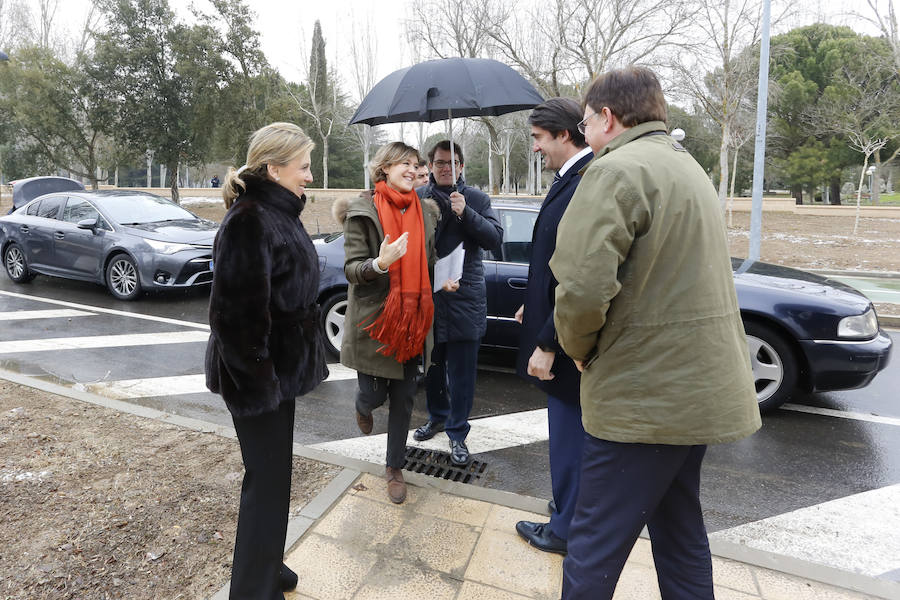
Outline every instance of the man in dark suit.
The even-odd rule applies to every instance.
[[[579,398],[580,374],[571,359],[564,354],[556,339],[553,317],[554,292],[557,285],[548,264],[556,246],[557,227],[581,178],[579,171],[589,163],[593,155],[578,127],[582,117],[581,107],[576,101],[566,98],[552,98],[535,108],[529,119],[534,151],[544,155],[546,169],[557,171],[534,226],[526,301],[516,314],[517,320],[522,323],[517,368],[519,374],[532,382],[548,394],[549,453],[553,498],[550,523],[519,521],[516,526],[517,532],[532,545],[544,551],[566,554],[568,533],[576,502],[584,433]]]

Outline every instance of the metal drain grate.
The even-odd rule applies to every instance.
[[[486,470],[487,464],[483,461],[472,459],[466,467],[456,467],[450,462],[450,453],[407,446],[405,456],[406,460],[404,469],[410,471],[457,482],[478,485],[483,485],[481,479]]]

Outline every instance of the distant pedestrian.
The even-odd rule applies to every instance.
[[[379,149],[370,166],[372,180],[376,183],[374,197],[365,193],[351,200],[337,200],[333,206],[334,217],[344,228],[345,275],[349,283],[348,300],[341,351],[341,363],[357,371],[358,387],[355,404],[356,421],[361,433],[368,435],[374,427],[373,410],[389,401],[389,415],[385,475],[389,500],[398,504],[404,502],[407,492],[402,470],[405,463],[405,449],[416,390],[416,377],[420,360],[430,349],[433,312],[431,273],[435,258],[434,233],[439,212],[433,201],[420,201],[414,190],[415,173],[419,158],[417,150],[401,142],[393,142]]]
[[[429,420],[415,431],[414,439],[420,441],[429,439],[444,429],[448,435],[452,465],[463,466],[470,463],[470,454],[465,440],[470,430],[468,419],[473,406],[478,352],[481,340],[486,331],[487,297],[481,251],[500,248],[503,230],[486,193],[465,184],[463,176],[464,162],[461,148],[455,143],[453,156],[449,140],[436,143],[429,153],[431,174],[429,184],[415,190],[420,198],[433,198],[440,208],[441,218],[436,235],[436,250],[438,257],[445,257],[462,243],[465,253],[462,275],[456,293],[439,291],[434,295],[435,309],[435,348],[431,356],[432,365],[427,374],[426,391]],[[454,160],[458,179],[453,181],[453,164]]]
[[[557,244],[557,228],[581,179],[580,172],[594,156],[577,126],[583,114],[577,101],[566,98],[552,98],[534,109],[529,118],[533,149],[543,155],[546,169],[555,171],[553,182],[546,195],[534,226],[525,303],[516,314],[516,319],[523,324],[520,332],[517,371],[547,394],[550,466],[553,504],[549,523],[521,521],[516,524],[517,532],[532,545],[544,551],[565,554],[570,525],[577,497],[584,430],[582,426],[579,398],[580,374],[572,361],[562,350],[557,341],[553,317],[555,280],[548,264]]]
[[[429,172],[426,161],[424,159],[419,161],[416,172],[416,176],[414,188],[418,188],[427,184],[429,179]]]
[[[220,181],[217,174],[212,177],[211,182],[211,187],[216,188],[218,188],[220,184]]]
[[[630,67],[601,74],[586,91],[581,129],[594,154],[559,225],[556,248],[549,265],[558,282],[554,319],[558,342],[582,372],[581,401],[585,434],[580,487],[564,563],[563,596],[564,600],[607,600],[612,598],[624,564],[643,526],[648,527],[661,595],[666,599],[712,600],[714,595],[710,552],[699,499],[701,464],[708,444],[733,441],[754,433],[761,425],[745,337],[735,291],[723,220],[716,193],[703,169],[666,131],[666,104],[657,77],[647,68]]]
[[[214,272],[209,307],[210,336],[205,362],[207,388],[221,395],[232,415],[245,467],[233,560],[230,599],[283,598],[282,591],[295,588],[298,577],[282,563],[290,499],[295,398],[312,390],[328,376],[324,345],[318,324],[318,261],[316,251],[299,218],[305,204],[305,186],[312,181],[309,158],[314,144],[298,126],[288,123],[272,123],[251,135],[246,164],[236,171],[230,169],[222,193],[229,208],[217,233],[213,251]]]

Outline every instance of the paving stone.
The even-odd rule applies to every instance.
[[[492,506],[491,503],[429,491],[421,494],[413,509],[418,513],[436,516],[442,519],[479,527],[484,526]]]
[[[529,596],[524,596],[507,591],[470,581],[466,581],[462,585],[456,600],[529,600]]]
[[[536,522],[547,522],[549,518],[545,515],[519,510],[497,505],[493,505],[489,513],[485,524],[485,528],[515,533],[515,525],[519,520],[524,520]]]
[[[414,515],[404,523],[396,535],[378,550],[400,560],[406,561],[462,579],[474,549],[481,529],[465,524],[442,520],[430,515]]]
[[[761,598],[768,600],[861,600],[870,598],[870,596],[816,582],[761,568],[753,568],[757,580],[759,584]]]
[[[312,529],[318,534],[336,539],[357,548],[372,549],[379,545],[387,543],[400,529],[405,521],[412,513],[396,507],[392,504],[387,504],[356,496],[346,496]]]
[[[297,592],[319,600],[348,600],[365,581],[367,576],[379,558],[375,553],[360,550],[338,540],[311,533],[286,557],[285,563],[298,574],[299,579]]]
[[[655,569],[638,563],[626,563],[618,582],[613,600],[660,600],[661,596],[659,591]]]
[[[361,600],[388,600],[409,599],[452,600],[457,597],[461,582],[431,570],[422,568],[405,560],[383,558],[378,561],[370,572],[365,581],[353,598]]]
[[[639,537],[629,556],[628,561],[630,563],[640,564],[646,566],[654,567],[654,563],[650,541]]]
[[[730,560],[712,557],[714,583],[719,586],[732,589],[746,594],[759,595],[759,590],[753,574],[753,569],[746,564]]]
[[[562,556],[539,551],[529,545],[514,532],[510,533],[503,531],[486,528],[479,539],[465,575],[465,579],[485,584],[533,598],[540,599],[556,600],[560,597],[562,577]]]
[[[396,507],[410,507],[416,505],[421,494],[428,493],[422,488],[407,484],[407,497],[403,504],[399,505],[393,504],[387,494],[387,484],[383,476],[376,476],[369,473],[364,473],[356,484],[348,489],[347,494],[354,497],[365,498]]]

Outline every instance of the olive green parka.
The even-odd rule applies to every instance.
[[[733,441],[751,435],[761,424],[746,342],[735,291],[723,219],[715,191],[706,173],[679,144],[666,134],[664,122],[647,122],[628,129],[615,138],[585,167],[580,184],[558,227],[556,250],[549,264],[558,282],[554,319],[559,343],[571,358],[585,362],[580,394],[585,432],[597,438],[616,442],[688,445]]]
[[[348,298],[340,356],[341,364],[360,372],[376,377],[395,379],[403,379],[403,365],[394,358],[377,353],[382,344],[372,338],[359,324],[372,322],[374,317],[382,308],[389,291],[389,273],[379,274],[372,268],[372,261],[378,256],[384,234],[371,194],[364,194],[357,198],[336,200],[332,208],[333,217],[343,226],[345,258],[344,271],[349,283]],[[435,231],[440,212],[434,200],[421,200],[425,233],[425,242],[429,274],[429,279],[433,281],[433,267],[436,257],[434,248]],[[430,329],[426,341],[425,356],[429,357],[434,338]]]

